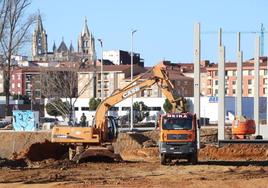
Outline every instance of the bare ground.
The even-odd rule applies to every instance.
[[[228,187],[237,188],[267,187],[268,183],[268,154],[267,146],[255,145],[228,145],[222,148],[218,148],[212,145],[207,145],[199,151],[199,157],[200,161],[198,165],[190,165],[183,161],[173,161],[173,163],[167,166],[160,165],[158,157],[158,147],[147,147],[154,145],[153,141],[159,139],[152,133],[147,133],[143,135],[120,135],[119,140],[122,144],[118,146],[121,154],[125,161],[123,162],[110,162],[103,160],[92,159],[86,163],[76,164],[69,161],[58,156],[62,151],[62,147],[56,146],[56,152],[55,147],[48,142],[41,144],[35,144],[24,150],[13,155],[13,159],[0,158],[0,187],[23,187],[35,188],[52,187],[58,188],[65,187],[69,188],[98,187],[191,187],[197,187],[201,188],[210,187]],[[47,151],[53,153],[57,153],[57,157],[51,155],[47,152],[44,156],[41,151]]]

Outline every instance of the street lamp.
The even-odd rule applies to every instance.
[[[133,30],[132,28],[131,33],[131,83],[133,80],[133,36],[136,31],[137,33],[137,30]],[[131,114],[130,123],[130,127],[132,131],[133,129],[133,94],[131,97],[131,112],[130,116]]]
[[[100,42],[102,54],[101,61],[101,85],[100,83],[101,89],[100,97],[103,101],[103,43],[102,39],[98,39],[99,43]]]

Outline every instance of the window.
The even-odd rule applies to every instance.
[[[15,80],[15,75],[12,74],[12,80]]]
[[[248,94],[252,94],[252,89],[248,89]]]
[[[15,88],[15,84],[13,82],[12,84],[12,88],[14,89]]]
[[[264,84],[267,84],[267,78],[264,78],[263,81]]]
[[[267,94],[267,88],[263,88],[263,94]]]
[[[89,111],[89,107],[81,107],[81,110],[84,111]]]
[[[80,109],[77,107],[75,107],[74,110],[77,111]]]
[[[253,75],[253,71],[252,70],[248,70],[248,75]]]
[[[161,111],[161,107],[148,107],[148,110],[151,111]]]
[[[218,80],[215,80],[215,85],[218,85]]]
[[[228,76],[228,71],[225,71],[225,76]]]
[[[215,89],[215,95],[219,94],[218,93],[218,89]]]
[[[119,107],[112,107],[108,110],[113,111],[119,111]]]
[[[232,81],[232,85],[236,85],[236,81],[234,81],[236,80]]]
[[[21,87],[21,83],[17,83],[17,87],[20,88]]]
[[[232,76],[236,76],[237,71],[235,70],[232,71]]]
[[[215,76],[218,76],[218,71],[215,71]]]
[[[234,95],[235,93],[236,95],[236,90],[235,89],[232,90]]]
[[[130,107],[122,107],[122,111],[129,111],[130,109]]]
[[[226,87],[225,89],[225,94],[229,93],[228,92],[228,89]]]
[[[248,80],[248,85],[252,85],[252,80]]]
[[[267,69],[264,70],[264,75],[267,75]]]

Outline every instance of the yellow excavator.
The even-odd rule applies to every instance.
[[[115,160],[121,160],[119,155],[114,153],[112,144],[115,140],[117,136],[117,125],[115,119],[112,117],[107,115],[108,110],[116,104],[125,99],[145,89],[149,88],[153,85],[156,84],[160,87],[162,92],[170,102],[173,107],[173,111],[181,112],[185,112],[186,100],[182,97],[174,97],[173,93],[174,87],[170,80],[169,81],[168,75],[165,69],[159,66],[155,66],[148,72],[152,72],[149,77],[150,78],[142,79],[144,74],[138,77],[131,82],[123,88],[117,90],[110,96],[104,99],[99,105],[96,111],[95,115],[95,119],[93,125],[89,127],[82,127],[60,126],[53,127],[52,132],[52,142],[58,143],[65,144],[69,145],[69,159],[75,161],[79,161],[84,158],[91,156],[106,156]]]

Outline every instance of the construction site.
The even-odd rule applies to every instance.
[[[129,187],[197,187],[214,187],[218,185],[222,187],[266,187],[268,176],[268,153],[267,136],[259,126],[265,125],[255,124],[255,120],[237,115],[231,125],[226,125],[223,118],[223,128],[219,120],[218,125],[201,125],[200,119],[197,113],[188,112],[186,108],[187,101],[182,97],[175,97],[173,93],[173,85],[168,76],[166,68],[156,65],[150,71],[151,76],[140,82],[135,82],[143,76],[137,78],[132,82],[101,101],[96,110],[93,125],[89,126],[83,126],[83,122],[77,126],[63,125],[55,125],[51,130],[25,131],[1,130],[0,135],[1,144],[0,173],[0,187]],[[146,131],[135,127],[125,129],[118,127],[116,119],[112,116],[107,116],[108,110],[117,103],[154,84],[159,87],[171,104],[171,111],[158,116],[157,126]],[[14,118],[13,124],[20,120]],[[224,115],[219,113],[219,119]],[[195,107],[199,104],[198,100]]]
[[[63,40],[57,48],[54,40],[53,52],[47,50],[47,35],[42,23],[40,10],[33,23],[37,22],[32,41],[32,59],[19,58],[14,65],[11,57],[15,48],[7,50],[9,53],[0,70],[1,81],[0,116],[0,188],[64,188],[105,187],[166,187],[205,188],[210,187],[237,188],[268,187],[268,58],[263,53],[265,28],[261,23],[261,32],[254,32],[254,57],[245,61],[241,45],[241,36],[252,32],[236,32],[236,62],[227,62],[226,57],[226,49],[221,35],[228,33],[219,28],[218,32],[217,55],[217,63],[201,60],[201,36],[216,33],[207,31],[201,32],[201,23],[195,23],[193,29],[193,63],[174,63],[164,60],[149,66],[144,66],[144,60],[139,53],[133,53],[133,36],[138,29],[131,29],[131,52],[120,50],[103,51],[103,40],[100,38],[96,40],[100,44],[102,56],[100,60],[96,59],[95,39],[88,27],[86,17],[83,29],[78,38],[78,51],[74,49],[71,42],[69,49]],[[3,9],[0,16],[6,14],[3,21],[10,20],[7,13],[17,10],[17,4],[13,6],[13,1],[1,1]],[[1,35],[8,36],[9,27],[3,29]],[[1,48],[7,46],[3,42],[0,35]]]
[[[263,145],[226,145],[221,148],[217,148],[217,130],[214,128],[205,128],[201,130],[201,148],[198,153],[199,163],[196,165],[190,165],[185,161],[176,161],[166,166],[161,165],[159,161],[159,151],[157,144],[159,137],[159,130],[132,134],[124,133],[120,133],[116,143],[116,149],[124,160],[120,162],[114,162],[104,158],[91,158],[84,162],[77,164],[68,160],[67,157],[68,148],[49,142],[50,136],[50,132],[28,133],[21,133],[1,132],[0,136],[1,140],[0,179],[0,187],[102,187],[106,186],[111,187],[175,187],[179,186],[186,187],[215,187],[216,184],[222,187],[267,187],[268,169],[267,165],[268,155],[268,147]],[[19,151],[15,153],[12,150]]]

